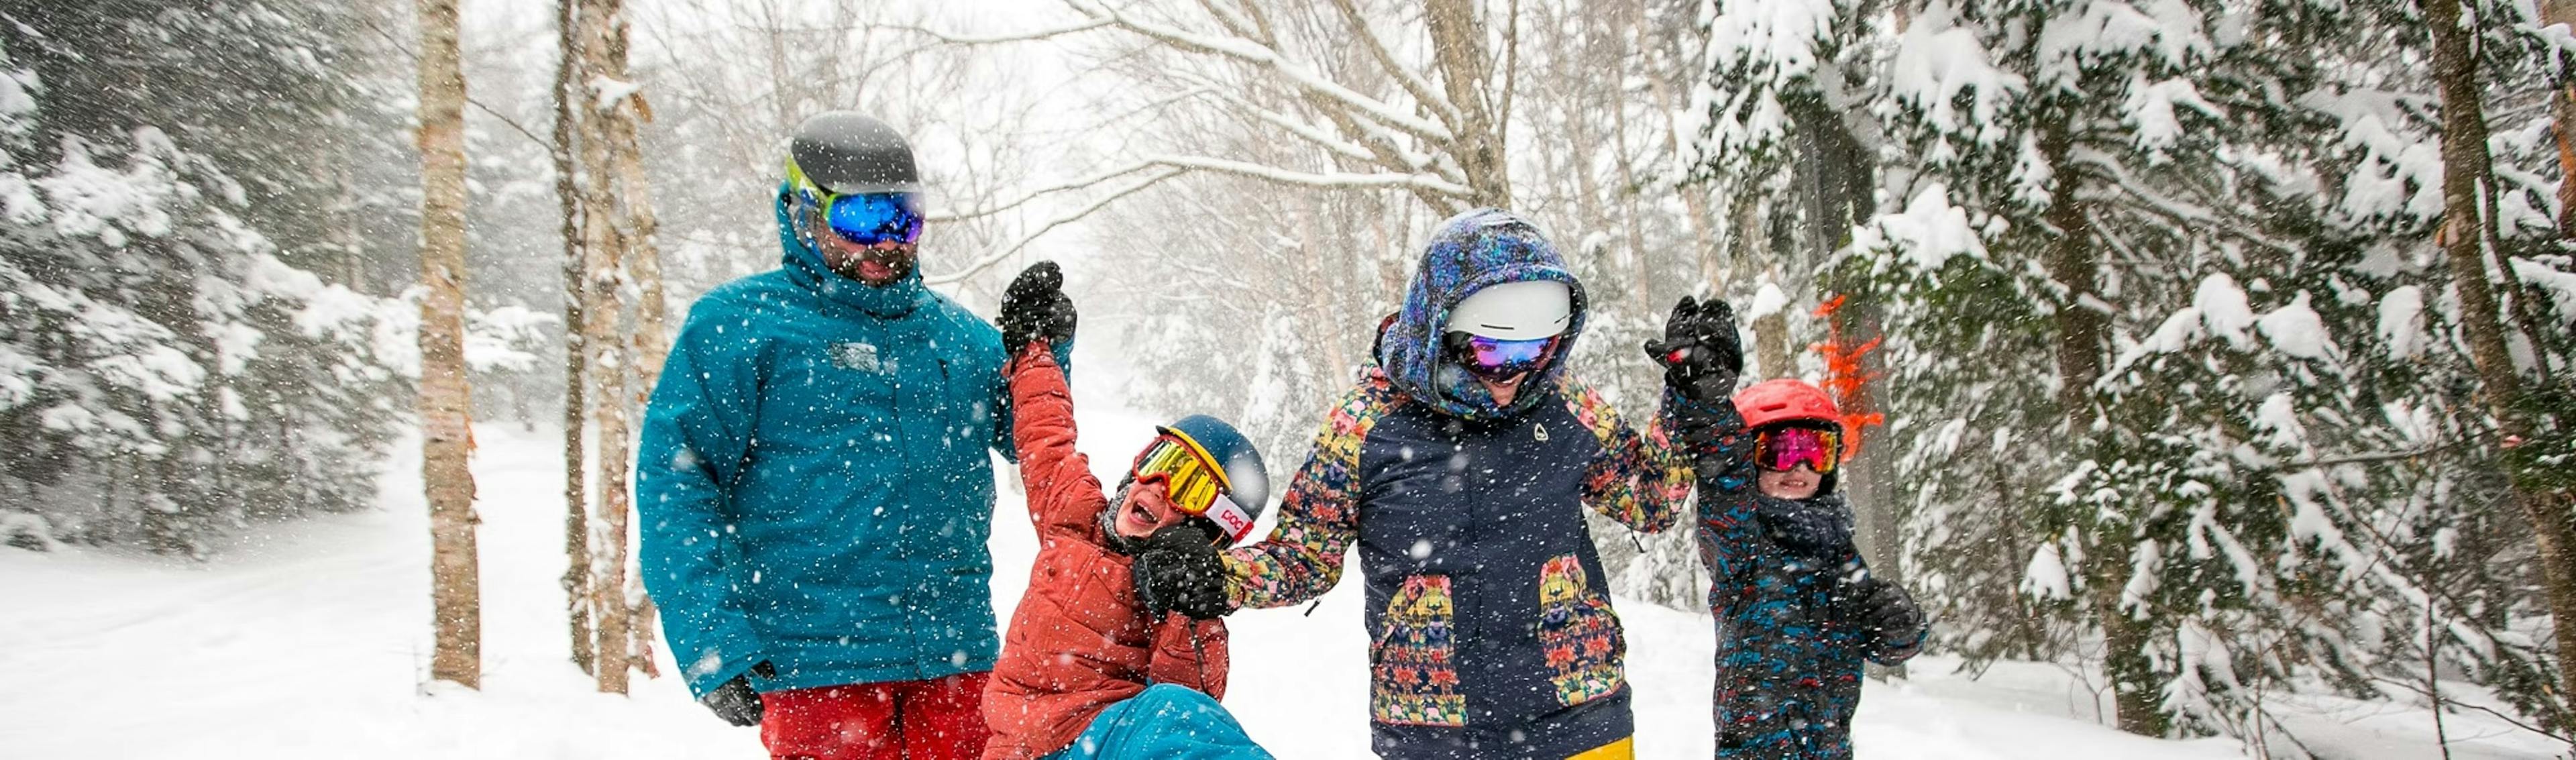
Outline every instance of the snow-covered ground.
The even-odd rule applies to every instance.
[[[639,680],[632,697],[599,695],[568,661],[562,591],[559,437],[489,424],[478,429],[485,684],[481,692],[421,686],[428,658],[427,533],[414,449],[392,458],[379,511],[254,528],[207,563],[81,548],[48,554],[0,548],[0,758],[761,758],[756,731],[730,728],[691,702],[676,680]],[[2098,724],[2094,693],[2054,664],[2002,663],[1977,680],[1950,674],[1956,661],[1927,656],[1908,683],[1869,685],[1856,730],[1863,757],[2158,759],[2242,757],[2236,742],[2144,740]],[[1231,618],[1236,637],[1233,693],[1226,700],[1255,738],[1287,758],[1367,757],[1365,656],[1356,582],[1327,595],[1319,608],[1248,611]],[[1623,599],[1619,605],[1630,639],[1641,757],[1709,757],[1710,632],[1706,618]],[[2296,699],[2287,707],[2302,738],[2327,757],[2438,757],[2427,711],[2384,702]],[[995,533],[995,603],[1006,621],[1026,577],[1035,542],[1015,491],[1005,489]],[[2455,757],[2542,758],[2552,749],[2489,718],[2452,716]],[[1151,432],[1145,420],[1116,411],[1085,411],[1085,447],[1101,470],[1114,470]]]

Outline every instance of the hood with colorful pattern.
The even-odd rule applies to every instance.
[[[1516,416],[1552,394],[1538,391],[1554,387],[1585,323],[1587,301],[1582,286],[1566,266],[1561,255],[1530,220],[1500,209],[1482,208],[1463,213],[1441,222],[1428,244],[1397,315],[1380,336],[1377,358],[1390,380],[1407,395],[1450,415],[1472,420]],[[1522,383],[1523,390],[1509,408],[1499,407],[1484,387],[1444,355],[1440,332],[1456,305],[1480,289],[1504,282],[1550,280],[1565,282],[1572,292],[1573,315],[1553,360]]]

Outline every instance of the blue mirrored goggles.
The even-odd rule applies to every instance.
[[[1561,336],[1524,340],[1505,340],[1474,335],[1463,332],[1450,332],[1446,337],[1453,360],[1471,373],[1495,379],[1502,379],[1541,368],[1550,359]]]
[[[873,245],[881,242],[916,243],[924,229],[926,220],[912,194],[895,192],[836,195],[807,184],[799,184],[796,200],[838,236],[858,245]]]

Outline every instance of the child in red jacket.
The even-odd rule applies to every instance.
[[[1237,722],[1215,700],[1224,694],[1228,661],[1224,623],[1173,613],[1196,605],[1144,602],[1136,593],[1137,557],[1161,543],[1227,544],[1249,533],[1266,492],[1266,477],[1257,450],[1232,426],[1207,416],[1190,416],[1164,428],[1137,458],[1112,499],[1090,471],[1088,458],[1077,451],[1074,417],[1065,378],[1048,349],[1049,337],[1069,337],[1074,319],[1054,264],[1041,262],[1020,276],[1007,293],[1000,325],[1016,356],[1007,370],[1014,407],[1013,433],[1041,548],[984,697],[985,720],[994,734],[984,753],[987,760],[1056,757],[1270,757],[1246,738]]]

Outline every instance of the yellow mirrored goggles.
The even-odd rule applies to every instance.
[[[1160,481],[1166,485],[1167,497],[1176,508],[1188,515],[1205,517],[1217,523],[1230,540],[1238,540],[1252,529],[1251,516],[1230,498],[1231,487],[1226,475],[1204,448],[1179,431],[1163,428],[1162,434],[1141,453],[1130,472],[1137,483]]]

